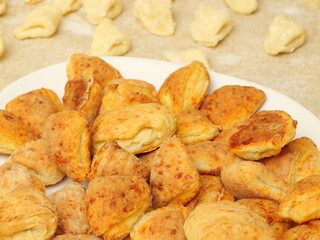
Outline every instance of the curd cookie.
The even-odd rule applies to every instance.
[[[260,108],[266,99],[266,95],[263,91],[251,86],[228,85],[220,88],[216,90],[211,94],[207,96],[204,102],[201,107],[201,111],[214,123],[218,125],[221,125],[223,129],[229,128],[233,124],[240,121],[248,119]]]
[[[91,162],[90,155],[90,140],[89,125],[84,115],[79,111],[63,111],[50,116],[44,127],[42,139],[50,160],[55,162],[58,166],[67,176],[75,181],[82,182],[86,181],[86,178],[90,171]]]
[[[41,138],[42,134],[42,129],[47,119],[51,114],[56,113],[62,110],[63,108],[62,104],[55,92],[49,89],[43,88],[24,93],[18,96],[13,99],[6,104],[5,109],[13,114],[26,124],[28,128],[32,131],[37,138]]]
[[[119,107],[131,105],[135,104],[148,103],[158,103],[157,95],[157,91],[155,87],[151,84],[145,81],[133,79],[116,79],[110,82],[104,89],[104,96],[103,94],[102,102],[99,113],[101,114],[109,110]]]
[[[174,116],[170,113],[166,107],[155,103],[147,103],[145,104],[137,104],[113,109],[98,116],[95,121],[92,128],[92,151],[95,155],[107,141],[114,140],[123,148],[129,152],[135,154],[151,151],[157,148],[164,140],[173,135],[176,129],[176,121]]]
[[[70,59],[67,65],[67,76],[69,80],[85,79],[88,80],[92,79],[98,83],[103,89],[112,79],[122,78],[121,73],[117,69],[106,62],[102,59],[98,57],[90,56],[83,54],[73,54]]]
[[[280,15],[275,18],[270,25],[268,31],[264,44],[265,50],[268,54],[273,55],[277,55],[281,53],[290,53],[300,47],[305,43],[306,39],[306,33],[303,26],[287,18],[286,16]]]
[[[172,204],[181,204],[183,205],[187,203],[196,196],[200,188],[200,177],[198,171],[193,165],[184,145],[178,137],[173,137],[162,143],[154,158],[154,167],[151,169],[150,180],[153,207],[157,208]]]
[[[104,240],[122,239],[128,235],[136,221],[142,216],[149,205],[151,198],[149,186],[143,178],[134,176],[108,176],[104,177],[97,177],[89,183],[86,195],[86,201],[88,212],[89,223],[95,236],[103,236]]]
[[[131,240],[187,240],[184,233],[183,227],[185,220],[189,214],[189,210],[181,205],[172,205],[163,207],[149,212],[143,215],[137,222],[130,233]]]
[[[62,234],[64,235],[59,235],[53,238],[52,240],[101,240],[103,239],[95,236],[96,235],[82,234]]]
[[[0,58],[4,55],[6,46],[4,45],[6,45],[4,40],[2,36],[0,34]]]
[[[210,68],[205,52],[200,49],[194,48],[188,48],[190,49],[180,50],[167,50],[163,52],[164,56],[164,60],[184,65],[187,65],[191,63],[196,60],[203,63],[205,67],[209,70]]]
[[[80,0],[52,0],[53,5],[54,5],[60,9],[61,9],[63,15],[67,15],[69,13],[79,10],[82,6],[82,1]]]
[[[315,174],[320,174],[320,151],[312,140],[306,137],[302,137],[296,139],[292,141],[282,148],[281,152],[273,157],[267,158],[262,160],[262,163],[269,169],[287,182],[292,185],[310,175]]]
[[[247,15],[251,14],[257,10],[258,6],[258,0],[224,0],[225,4],[233,11],[239,14]]]
[[[208,239],[212,240],[229,239],[245,240],[249,239],[264,240],[274,240],[272,231],[270,227],[261,216],[241,205],[235,202],[227,201],[222,201],[215,203],[205,203],[201,204],[193,211],[189,215],[184,225],[185,234],[188,240],[203,240]]]
[[[57,30],[62,19],[62,11],[58,8],[52,5],[44,5],[34,9],[25,19],[22,24],[13,30],[13,34],[17,39],[21,40],[31,38],[45,38],[54,35]]]
[[[191,33],[194,40],[199,43],[207,47],[214,47],[231,33],[233,26],[233,24],[229,13],[223,10],[215,9],[201,4],[195,12],[194,19],[191,25]]]
[[[92,24],[96,25],[100,23],[103,19],[108,18],[113,19],[117,17],[122,13],[123,9],[123,5],[122,0],[83,0],[83,7],[86,13],[86,19]]]
[[[98,153],[94,155],[91,167],[91,170],[87,178],[90,181],[96,177],[99,177],[113,175],[136,176],[139,176],[145,179],[147,179],[149,175],[149,172],[147,168],[139,158],[123,149],[114,141],[107,141],[102,147]]]
[[[51,239],[56,230],[58,222],[56,207],[48,198],[44,193],[34,188],[25,186],[20,186],[4,196],[0,197],[0,239],[6,240],[15,239],[27,239],[31,240],[46,239]]]
[[[196,167],[200,174],[220,175],[222,168],[233,162],[237,161],[241,159],[230,151],[227,144],[219,141],[204,141],[202,142],[197,142],[186,145],[186,149],[194,166]]]
[[[143,164],[143,165],[147,167],[149,173],[150,173],[152,168],[153,168],[154,164],[155,164],[154,157],[158,149],[156,149],[150,152],[144,153],[137,155],[137,156],[141,161]]]
[[[26,142],[33,140],[37,139],[36,138],[30,129],[17,117],[11,113],[5,110],[0,110],[0,127],[1,125],[0,132],[0,153],[7,154],[12,154],[18,147],[22,145]]]
[[[125,54],[129,51],[130,47],[130,40],[127,34],[126,34],[118,28],[112,20],[108,18],[103,18],[105,19],[101,20],[94,31],[91,46],[91,55],[98,56],[120,56]]]
[[[66,83],[64,91],[63,102],[66,110],[74,110],[82,112],[86,117],[90,125],[94,120],[98,114],[99,109],[102,101],[103,94],[103,90],[101,86],[92,78],[88,79],[84,79],[70,80]]]
[[[184,144],[189,144],[195,142],[205,141],[212,140],[218,134],[219,130],[219,126],[212,123],[199,109],[190,108],[181,112],[176,115],[177,124],[177,128],[176,135],[181,139]]]
[[[0,0],[0,16],[6,13],[7,7],[7,0]],[[1,53],[0,55],[1,57]]]
[[[42,140],[41,139],[27,142],[19,147],[5,162],[13,162],[18,163],[28,168],[30,174],[38,178],[42,181],[45,186],[53,185],[59,182],[63,179],[65,175],[60,169],[55,162],[50,160],[47,153]]]
[[[23,1],[24,3],[31,4],[36,4],[42,1],[43,0],[20,0]]]
[[[311,240],[315,239],[314,240],[320,239],[320,220],[315,220],[302,224],[298,225],[290,229],[281,236],[280,240]]]
[[[174,34],[175,30],[175,23],[173,18],[172,5],[172,0],[135,0],[133,4],[133,11],[135,16],[141,23],[146,30],[153,34],[160,36],[169,36]]]
[[[261,111],[254,115],[248,124],[240,129],[229,138],[229,148],[232,152],[241,157],[248,160],[259,160],[265,157],[273,156],[279,153],[283,147],[291,141],[295,137],[297,121],[293,120],[290,115],[283,111],[277,110],[272,111]]]
[[[189,108],[193,108],[198,109],[204,100],[208,90],[210,82],[210,77],[208,72],[202,62],[194,61],[188,65],[178,69],[169,75],[161,86],[158,92],[158,96],[160,103],[170,109],[171,112],[176,115],[180,112]]]
[[[246,161],[237,161],[224,167],[221,173],[221,179],[223,184],[231,193],[233,195],[240,199],[245,198],[257,198],[268,199],[280,202],[285,195],[289,189],[288,183],[278,177],[265,167],[265,166],[258,162]]]
[[[299,181],[295,184],[290,189],[284,197],[280,203],[279,210],[279,215],[284,218],[292,220],[298,223],[302,223],[306,222],[320,218],[320,201],[319,197],[320,189],[320,174],[315,174],[307,177]]]
[[[224,143],[228,144],[230,137],[238,131],[243,127],[247,125],[250,121],[250,119],[245,119],[247,120],[238,121],[234,123],[226,128],[222,129],[221,130],[217,136],[213,139],[216,141],[224,142]]]
[[[53,193],[49,197],[57,207],[58,219],[58,226],[56,234],[70,233],[71,234],[87,234],[91,231],[87,217],[87,214],[85,200],[85,188],[80,183],[74,182],[70,182],[61,189]]]

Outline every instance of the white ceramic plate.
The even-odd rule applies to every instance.
[[[253,86],[262,90],[267,94],[267,100],[260,110],[283,110],[290,114],[292,118],[298,121],[296,137],[306,136],[310,138],[320,147],[320,120],[306,109],[293,100],[269,88],[247,81],[217,73],[211,71],[211,83],[210,92],[224,85],[234,85]],[[0,109],[4,109],[6,103],[20,94],[39,88],[48,88],[54,91],[62,98],[64,91],[64,87],[67,80],[66,73],[66,62],[47,67],[32,73],[16,81],[0,92]],[[151,83],[158,88],[159,88],[168,75],[180,67],[180,65],[162,61],[146,59],[125,57],[107,57],[103,59],[118,69],[125,78],[144,80]],[[57,185],[46,188],[48,194],[60,188],[67,180]],[[0,155],[0,165],[8,157],[5,155]]]

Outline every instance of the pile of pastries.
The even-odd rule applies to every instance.
[[[201,62],[195,61],[171,73],[164,81],[158,90],[150,83],[135,79],[124,79],[118,70],[100,58],[74,53],[67,65],[67,79],[62,102],[53,90],[42,88],[14,97],[0,113],[0,153],[11,154],[0,168],[0,240],[26,239],[33,240],[89,240],[93,239],[118,240],[183,240],[228,239],[248,240],[295,239],[320,239],[320,152],[312,140],[307,137],[295,138],[297,123],[288,113],[278,110],[259,110],[267,96],[262,90],[250,86],[226,85],[209,93],[210,77],[206,68]],[[46,187],[60,183],[65,176],[73,180],[49,196],[45,194]]]

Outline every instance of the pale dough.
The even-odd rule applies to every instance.
[[[21,25],[14,29],[13,33],[16,38],[20,40],[30,38],[49,37],[53,35],[56,31],[59,25],[62,18],[62,11],[58,8],[52,5],[44,5],[46,6],[41,6],[35,9],[29,14]]]
[[[290,20],[285,16],[280,15],[276,17],[270,25],[268,33],[264,44],[266,52],[271,55],[276,55],[280,53],[291,53],[297,48],[301,46],[305,43],[306,39],[306,34],[303,26]]]
[[[175,30],[175,23],[173,19],[172,6],[172,0],[135,0],[133,7],[134,14],[140,21],[145,28],[151,33],[160,36],[169,36],[174,34]]]
[[[83,6],[85,10],[87,20],[92,24],[96,25],[100,23],[103,19],[107,17],[111,19],[113,19],[120,15],[123,9],[123,4],[121,0],[83,0]]]
[[[0,16],[6,12],[6,0],[0,0]]]
[[[210,69],[208,61],[205,54],[202,50],[193,48],[192,48],[180,51],[169,50],[165,51],[164,52],[164,59],[168,61],[184,65],[188,65],[189,64],[193,61],[196,60],[201,62],[205,65],[207,69]]]
[[[229,35],[232,29],[232,21],[230,16],[228,12],[221,10],[215,9],[201,4],[198,8],[195,13],[194,19],[191,25],[191,33],[193,38],[199,43],[208,47],[214,47],[222,40],[228,35]]]
[[[35,4],[40,2],[43,0],[21,0],[25,3],[30,4]]]
[[[0,34],[0,59],[3,55],[5,50],[5,43],[3,38]]]
[[[82,5],[82,1],[80,0],[52,0],[53,5],[54,5],[59,8],[60,8],[63,14],[64,15],[65,15],[71,12],[76,11],[80,9]]]
[[[126,34],[120,31],[110,18],[106,18],[100,22],[100,23],[96,28],[94,32],[93,39],[91,47],[91,54],[95,56],[117,56],[125,54],[130,48],[130,40]]]
[[[243,14],[245,15],[250,14],[256,11],[258,7],[258,0],[224,0],[225,4],[233,11],[239,14]]]

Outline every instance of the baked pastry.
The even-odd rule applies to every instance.
[[[91,231],[87,217],[86,205],[85,202],[85,188],[80,183],[74,182],[70,182],[61,189],[53,193],[49,197],[56,206],[58,215],[58,227],[56,233],[61,234],[65,233],[76,234],[87,234]]]
[[[24,186],[19,186],[9,193],[1,197],[0,198],[0,239],[5,240],[18,239],[39,240],[50,239],[54,234],[56,230],[58,222],[58,219],[55,205],[46,197],[44,193],[32,187]]]
[[[98,57],[90,56],[83,54],[73,54],[70,59],[69,63],[67,65],[67,75],[69,80],[73,80],[82,79],[88,80],[92,79],[96,82],[103,88],[107,85],[107,83],[114,79],[122,78],[121,73],[114,67],[107,63],[102,59]]]
[[[63,179],[65,175],[60,169],[55,162],[50,160],[43,144],[43,140],[40,139],[35,141],[30,141],[20,146],[5,162],[13,162],[21,164],[28,168],[30,174],[35,176],[41,180],[45,186],[51,185],[55,184],[59,182]]]
[[[189,155],[192,162],[199,172],[201,174],[205,174],[220,175],[221,169],[228,164],[241,159],[230,151],[227,144],[223,142],[217,141],[204,141],[202,142],[197,142],[186,145],[186,149]]]
[[[147,82],[139,80],[131,79],[116,79],[111,81],[104,89],[104,94],[102,99],[102,103],[100,109],[100,115],[106,111],[116,108],[129,105],[145,103],[157,103],[158,101],[157,96],[157,92],[154,86]]]
[[[169,204],[181,204],[183,205],[189,202],[198,192],[200,188],[200,179],[198,171],[193,165],[184,145],[179,138],[173,137],[162,143],[154,158],[154,165],[151,170],[150,179],[153,207],[157,208],[165,206]]]
[[[189,210],[181,205],[171,205],[169,206],[163,207],[149,212],[143,215],[137,222],[130,233],[131,240],[187,240],[184,233],[183,227],[185,220],[189,214]]]
[[[82,79],[70,80],[66,82],[63,99],[63,102],[67,110],[74,110],[81,111],[86,116],[89,123],[93,122],[97,115],[102,101],[103,91],[101,87],[97,82],[93,80],[93,77],[88,79]]]
[[[220,133],[214,138],[215,141],[219,141],[228,144],[230,137],[240,129],[245,126],[250,122],[250,119],[246,119],[246,120],[239,121],[234,123],[227,128],[221,129]]]
[[[59,235],[53,238],[52,240],[102,240],[102,238],[97,237],[94,235],[78,234],[62,234],[64,235]]]
[[[212,140],[216,136],[219,131],[219,126],[212,123],[203,113],[196,109],[190,108],[181,112],[176,115],[177,125],[177,129],[176,134],[182,141],[185,144],[196,142]]]
[[[87,178],[90,181],[96,177],[99,177],[113,175],[136,176],[139,176],[145,179],[149,176],[149,172],[147,168],[139,158],[123,149],[114,141],[107,141],[100,150],[94,157],[91,166],[91,171]]]
[[[176,129],[176,121],[174,116],[170,113],[166,107],[155,103],[148,103],[144,104],[139,104],[113,109],[104,113],[96,118],[92,128],[92,150],[95,155],[107,141],[114,140],[123,148],[129,152],[135,154],[151,151],[159,146],[164,140],[173,135]]]
[[[201,110],[214,124],[221,125],[223,129],[227,128],[236,122],[248,119],[258,110],[265,101],[266,95],[263,91],[251,86],[227,85],[216,90],[210,95],[207,96],[204,102],[201,107]]]
[[[269,157],[278,154],[281,150],[281,148],[291,141],[294,137],[296,132],[296,127],[297,121],[293,120],[290,115],[282,111],[277,110],[273,111],[262,111],[255,114],[249,123],[241,128],[229,138],[229,147],[232,152],[241,157],[248,160],[259,160],[265,157]]]
[[[37,138],[41,138],[42,129],[48,117],[52,114],[61,111],[63,107],[61,102],[55,92],[49,89],[42,88],[25,93],[18,96],[13,99],[5,105],[6,110],[19,118],[23,122],[27,125],[27,126],[34,134]]]
[[[91,163],[90,154],[90,141],[89,126],[86,118],[81,112],[70,110],[68,111],[64,111],[51,115],[45,125],[43,131],[42,139],[50,160],[55,162],[58,166],[67,176],[76,181],[81,182],[86,181],[86,177],[90,170]]]
[[[202,103],[203,102],[210,84],[210,79],[209,74],[203,63],[197,61],[193,61],[192,63],[179,69],[178,69],[169,75],[161,86],[158,92],[158,96],[160,103],[170,109],[171,112],[175,115],[184,110],[190,108],[199,108]]]
[[[147,167],[149,173],[150,173],[152,168],[153,168],[154,164],[154,157],[158,149],[157,149],[155,150],[154,150],[150,152],[144,153],[137,155],[139,159],[140,159],[143,164],[143,165]]]
[[[185,223],[184,228],[186,236],[188,240],[204,240],[208,239],[213,240],[229,239],[246,240],[250,239],[263,240],[273,240],[273,233],[270,227],[261,216],[241,205],[235,202],[227,201],[221,201],[214,203],[204,203],[199,205],[195,210],[191,212]]]
[[[89,223],[95,236],[103,236],[105,240],[122,239],[129,234],[134,224],[143,214],[149,205],[151,199],[149,186],[143,178],[134,176],[108,176],[104,177],[97,177],[90,182],[86,193],[86,201],[88,212]]]
[[[4,110],[0,110],[0,127],[1,125],[0,132],[0,153],[7,154],[11,154],[20,146],[26,142],[30,141],[31,140],[35,140],[36,138],[31,131],[20,119],[9,112]]]
[[[320,174],[315,174],[307,177],[299,181],[295,184],[290,189],[281,201],[279,208],[279,215],[284,218],[292,220],[298,223],[302,223],[306,222],[320,218],[320,200],[319,196],[320,190]]]
[[[289,189],[288,183],[278,177],[266,168],[265,166],[258,162],[246,161],[237,161],[224,167],[221,173],[221,179],[224,186],[235,196],[240,199],[245,198],[260,198],[274,200],[280,202],[286,193]]]
[[[307,223],[302,224],[294,227],[290,229],[281,236],[280,240],[319,240],[320,238],[320,220],[314,220],[316,221],[311,221]]]
[[[306,137],[302,137],[292,141],[288,144],[282,148],[281,152],[275,156],[269,158],[263,159],[262,163],[267,166],[267,168],[286,181],[291,185],[297,182],[310,175],[315,174],[320,174],[320,151],[312,140]]]

